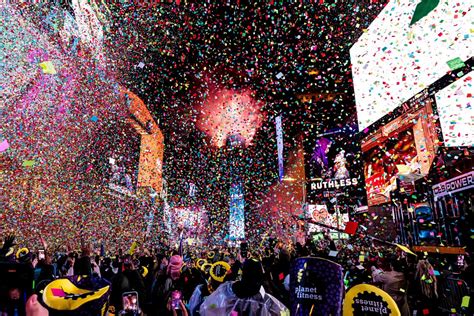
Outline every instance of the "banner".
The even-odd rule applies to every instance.
[[[397,316],[401,315],[397,305],[391,296],[382,290],[374,286],[366,284],[360,284],[351,288],[346,294],[343,306],[343,316],[354,316],[381,315],[379,316],[388,315]]]
[[[342,267],[336,263],[322,258],[305,257],[294,260],[290,270],[290,292],[291,314],[295,316],[320,315],[341,315],[342,301],[344,291]]]
[[[281,182],[284,176],[284,165],[283,150],[284,146],[283,141],[282,117],[282,116],[280,115],[275,118],[276,129],[277,141],[278,161],[279,179],[280,183]]]

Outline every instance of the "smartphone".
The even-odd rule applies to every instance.
[[[41,249],[38,251],[38,260],[42,260],[45,259],[45,251]]]
[[[139,307],[138,294],[135,290],[130,292],[123,292],[122,297],[123,311],[128,312],[137,312],[139,311]]]
[[[181,297],[182,299],[182,294],[180,291],[176,290],[171,292],[171,305],[173,309],[181,309],[180,305]]]
[[[8,306],[21,310],[25,309],[27,298],[33,293],[35,285],[34,280],[33,270],[30,264],[20,263],[0,262],[0,301],[2,306]]]
[[[240,251],[241,255],[243,258],[247,258],[248,256],[248,246],[247,242],[241,242],[240,247]]]

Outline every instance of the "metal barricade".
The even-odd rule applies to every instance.
[[[463,297],[470,295],[470,290],[466,282],[458,278],[451,276],[447,276],[439,279],[438,285],[438,289],[439,305],[440,309],[445,312],[450,312],[454,309],[458,314],[461,310],[461,306]]]

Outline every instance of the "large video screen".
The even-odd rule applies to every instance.
[[[139,169],[140,135],[126,122],[118,122],[108,133],[109,137],[106,142],[98,144],[100,151],[103,155],[100,159],[104,162],[104,158],[107,157],[107,161],[105,166],[100,167],[105,168],[106,172],[105,178],[108,180],[109,188],[123,193],[125,189],[128,193],[132,193],[136,191]]]
[[[473,83],[474,70],[437,93],[436,94],[436,102],[445,146],[451,147],[464,146],[474,146],[474,113],[473,94],[474,90]]]
[[[354,45],[350,51],[354,87],[359,125],[359,129],[363,130],[390,112],[416,94],[446,74],[451,69],[448,62],[457,58],[465,61],[474,55],[474,47],[472,29],[472,22],[474,18],[474,10],[472,10],[472,0],[441,1],[436,5],[436,1],[391,0]],[[456,108],[450,107],[446,109],[448,115]]]
[[[330,214],[326,205],[323,204],[319,205],[309,205],[306,209],[306,217],[318,223],[343,230],[345,227],[345,223],[349,221],[349,214],[345,213],[338,213]],[[323,232],[334,232],[337,230],[332,230],[325,227],[314,224],[310,222],[308,225],[308,233]]]
[[[406,112],[386,123],[363,139],[361,143],[364,160],[364,175],[366,182],[367,197],[369,206],[387,203],[391,201],[391,192],[398,188],[397,181],[408,188],[413,186],[414,182],[429,174],[437,150],[438,142],[439,126],[437,118],[432,109],[433,100],[430,96],[413,105],[411,112]]]
[[[305,146],[305,164],[306,176],[308,180],[307,189],[307,199],[311,202],[316,202],[321,201],[321,197],[328,195],[328,192],[350,192],[355,193],[358,189],[363,191],[362,164],[360,154],[360,146],[358,141],[349,131],[342,130],[331,133],[327,133],[323,135],[307,136],[304,142]]]
[[[230,206],[229,229],[229,238],[232,240],[240,240],[245,238],[245,205],[243,183],[233,183],[230,189]]]

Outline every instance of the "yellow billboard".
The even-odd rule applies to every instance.
[[[137,188],[143,188],[148,187],[153,188],[155,192],[159,193],[162,189],[162,167],[164,147],[164,138],[162,133],[143,101],[133,93],[125,89],[120,89],[129,103],[129,116],[128,121],[141,136],[139,167]]]

